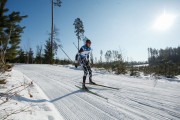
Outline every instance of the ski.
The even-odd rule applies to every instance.
[[[83,89],[82,88],[82,87],[75,85],[76,87],[91,94],[95,95],[101,98],[108,100],[109,99],[101,95],[91,91],[92,90],[86,89],[87,90]]]
[[[87,84],[92,85],[99,86],[112,89],[119,90],[119,88],[108,86],[103,85],[99,84],[95,83],[97,84],[84,83]],[[81,82],[80,82],[81,84],[83,83]]]

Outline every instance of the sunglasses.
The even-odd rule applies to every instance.
[[[91,42],[87,42],[87,44],[91,44]]]

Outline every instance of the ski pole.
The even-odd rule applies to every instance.
[[[73,43],[74,45],[77,49],[78,51],[78,49],[74,42]]]
[[[68,59],[74,63],[72,60],[63,49],[60,45],[58,45],[60,48],[68,58]]]

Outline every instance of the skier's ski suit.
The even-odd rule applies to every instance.
[[[79,51],[80,57],[80,62],[82,66],[84,71],[83,82],[84,84],[86,80],[86,77],[89,71],[89,80],[91,83],[92,79],[92,72],[89,61],[89,57],[91,52],[91,47],[88,47],[85,45],[81,47]]]

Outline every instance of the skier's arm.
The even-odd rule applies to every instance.
[[[79,53],[82,53],[84,51],[82,47],[81,47],[79,51]]]

